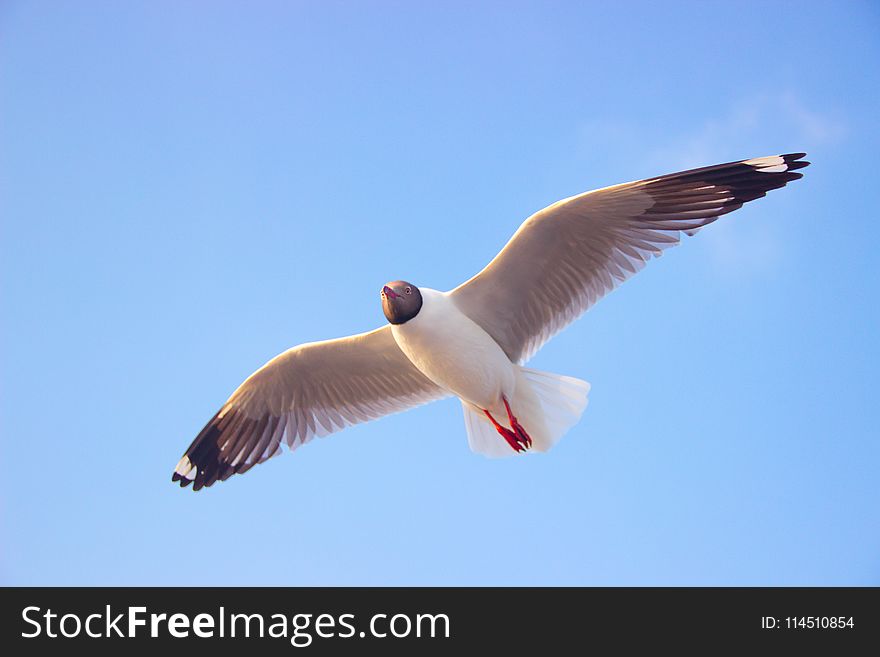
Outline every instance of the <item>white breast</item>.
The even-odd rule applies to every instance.
[[[392,333],[399,347],[420,371],[433,381],[462,399],[483,409],[495,409],[499,407],[502,394],[509,399],[513,398],[516,380],[514,366],[500,347],[482,328],[461,312],[447,294],[421,287],[423,305],[418,315],[404,324],[392,326]]]

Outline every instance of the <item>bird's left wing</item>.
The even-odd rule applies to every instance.
[[[678,244],[680,231],[691,235],[706,224],[802,176],[796,170],[809,165],[800,153],[750,159],[676,173],[596,190],[562,200],[530,216],[486,268],[450,293],[457,306],[494,338],[513,362],[525,362],[547,340],[570,323],[615,286],[632,275],[666,247]]]
[[[177,465],[172,480],[184,487],[192,483],[194,491],[249,469],[281,452],[283,441],[292,450],[316,436],[324,436],[350,425],[371,420],[447,396],[446,392],[423,375],[400,350],[388,325],[373,331],[343,338],[299,345],[275,357],[249,377],[233,394],[197,436]]]

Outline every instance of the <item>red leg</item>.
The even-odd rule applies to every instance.
[[[518,440],[524,444],[526,449],[530,448],[532,444],[532,440],[531,438],[513,414],[506,398],[502,397],[508,416],[512,428],[516,434]]]
[[[482,409],[500,435],[506,440],[512,449],[517,452],[524,451],[525,447],[521,445],[515,432],[500,425],[493,417],[488,410]]]
[[[483,409],[485,414],[489,418],[496,430],[508,443],[516,452],[521,452],[526,450],[531,447],[532,440],[528,434],[512,413],[506,398],[503,398],[505,406],[512,429],[508,429],[500,425],[494,418],[488,410]]]

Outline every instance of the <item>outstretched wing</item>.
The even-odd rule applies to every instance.
[[[280,453],[284,441],[292,451],[315,436],[324,436],[350,425],[368,421],[449,395],[416,369],[396,344],[389,325],[373,331],[344,338],[300,345],[275,357],[249,377],[233,394],[197,436],[177,465],[172,480],[184,487],[192,483],[194,491],[241,472]]]
[[[553,335],[576,319],[605,294],[642,268],[650,258],[660,255],[663,249],[678,243],[681,231],[690,234],[746,203],[803,176],[794,170],[807,166],[803,153],[758,158],[701,168],[587,192],[560,201],[529,217],[497,256],[481,272],[450,293],[458,307],[492,336],[513,362],[525,362]]]

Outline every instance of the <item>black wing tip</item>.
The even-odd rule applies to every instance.
[[[227,466],[222,460],[219,442],[222,432],[218,425],[221,419],[219,411],[207,423],[186,451],[178,463],[172,475],[172,483],[178,483],[182,489],[191,485],[194,492],[212,484],[217,480],[216,473]]]
[[[793,181],[802,178],[803,174],[796,170],[808,166],[809,162],[801,159],[805,153],[764,156],[672,174],[647,181],[645,187],[653,196],[654,204],[643,213],[652,220],[652,227],[662,230],[683,230],[689,235],[721,216],[738,209],[748,202],[764,197],[770,191],[781,188]]]
[[[227,407],[216,414],[207,423],[186,451],[172,474],[172,481],[185,488],[192,484],[192,490],[197,491],[211,486],[218,481],[223,481],[235,474],[242,474],[258,463],[278,454],[281,450],[281,437],[285,426],[279,417],[266,416],[260,420],[254,420],[242,415],[233,408]],[[254,436],[263,438],[258,441],[252,440]]]
[[[180,488],[185,488],[194,482],[192,480],[185,477],[175,471],[172,475],[171,479],[172,483],[179,483]]]
[[[738,164],[746,166],[737,173],[735,168],[728,177],[722,173],[715,179],[720,185],[728,187],[733,194],[736,201],[742,204],[764,197],[770,191],[784,187],[789,183],[802,178],[804,174],[796,170],[809,166],[810,162],[800,159],[806,156],[806,153],[791,153],[781,155],[760,157],[742,161]]]
[[[186,488],[191,485],[194,492],[213,485],[216,481],[220,481],[224,480],[236,472],[234,469],[227,468],[223,463],[218,463],[212,466],[208,465],[197,470],[191,477],[185,476],[176,471],[172,472],[171,483],[178,483],[181,488]]]
[[[803,152],[758,157],[744,160],[732,164],[748,165],[752,170],[764,173],[786,173],[809,166],[810,162],[803,159],[807,154]]]
[[[184,476],[175,471],[172,475],[171,479],[172,483],[178,483],[181,488],[186,488],[192,485],[192,490],[195,492],[210,486],[218,480],[223,480],[228,477],[219,477],[214,476],[206,477],[205,472],[200,470],[193,479]]]
[[[808,166],[812,163],[804,159],[807,154],[803,152],[798,153],[784,154],[780,156],[783,160],[787,167],[787,171],[791,172]]]

